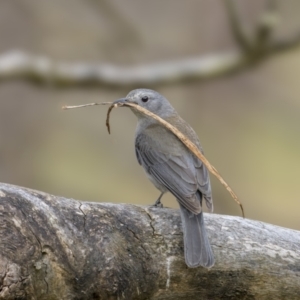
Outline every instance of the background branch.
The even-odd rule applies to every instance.
[[[165,208],[141,207],[128,204],[86,203],[6,184],[0,184],[0,299],[7,299],[194,299],[298,299],[300,291],[299,283],[300,267],[300,232],[242,218],[210,214],[205,214],[207,229],[216,260],[215,266],[211,269],[199,268],[191,269],[186,267],[183,256],[183,246],[180,217],[178,210]]]
[[[253,34],[253,38],[248,37],[244,31],[233,0],[226,0],[225,5],[227,12],[232,33],[241,50],[240,52],[219,53],[176,61],[164,62],[153,64],[125,67],[109,64],[66,63],[53,61],[50,57],[38,56],[20,51],[12,51],[0,55],[0,82],[5,80],[18,79],[26,80],[35,83],[50,84],[56,86],[76,86],[80,85],[122,87],[126,87],[149,86],[182,82],[192,80],[204,80],[211,79],[229,74],[246,68],[253,64],[281,51],[292,49],[300,44],[300,34],[288,39],[276,41],[271,41],[271,35],[275,26],[278,22],[278,17],[277,8],[275,0],[268,0],[266,8],[258,19],[258,23]]]
[[[0,55],[0,82],[5,80],[18,79],[26,80],[35,83],[50,84],[56,86],[69,86],[80,85],[118,87],[134,87],[138,86],[167,84],[187,81],[192,80],[207,80],[230,74],[248,67],[262,58],[274,54],[291,49],[300,45],[300,34],[289,39],[277,41],[272,44],[268,47],[267,52],[262,53],[254,58],[250,55],[246,55],[243,53],[230,53],[201,56],[197,58],[192,58],[179,61],[168,62],[130,67],[122,67],[114,65],[102,64],[89,64],[79,63],[71,64],[54,62],[49,58],[41,56],[36,56],[19,51],[13,51]]]
[[[246,53],[251,51],[251,43],[249,38],[246,34],[244,30],[238,15],[237,10],[234,4],[233,0],[226,0],[224,1],[227,12],[230,25],[233,36],[235,40],[241,49],[242,51],[246,52]]]

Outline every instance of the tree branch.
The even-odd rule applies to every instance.
[[[126,204],[86,203],[6,184],[0,184],[0,299],[276,299],[298,299],[300,291],[299,281],[300,271],[300,232],[242,218],[209,214],[205,214],[207,229],[216,260],[215,266],[209,270],[202,268],[188,269],[184,263],[181,224],[178,210],[163,208],[143,207]]]
[[[0,55],[0,82],[9,79],[22,79],[37,83],[53,84],[59,86],[86,85],[96,85],[118,87],[138,86],[164,84],[193,79],[206,79],[230,72],[240,66],[242,63],[240,55],[236,54],[211,55],[197,58],[193,58],[180,61],[168,62],[130,67],[123,67],[105,64],[85,64],[77,63],[73,64],[63,63],[57,63],[46,57],[32,55],[19,51],[14,51]]]
[[[233,0],[225,0],[224,3],[225,4],[229,20],[233,36],[234,36],[235,40],[242,50],[246,53],[250,52],[252,46],[249,38],[244,31],[243,27],[238,16]]]
[[[13,51],[0,55],[0,81],[16,79],[26,80],[33,83],[44,84],[50,84],[58,87],[63,86],[77,86],[81,85],[115,87],[125,87],[150,86],[197,80],[199,81],[211,79],[230,74],[248,67],[255,62],[262,58],[273,54],[291,49],[300,45],[300,34],[286,40],[281,40],[269,45],[268,50],[255,57],[245,55],[242,53],[227,53],[203,56],[196,58],[192,58],[179,61],[174,61],[131,67],[121,67],[113,65],[103,64],[89,64],[79,63],[75,64],[61,63],[57,63],[46,57],[30,55],[20,51]]]
[[[254,33],[253,39],[247,37],[240,22],[233,0],[225,0],[226,7],[233,35],[241,49],[241,52],[214,54],[186,59],[179,61],[174,61],[128,67],[124,67],[108,64],[64,63],[56,62],[47,57],[28,54],[21,51],[13,51],[0,55],[0,82],[7,80],[19,79],[41,84],[50,84],[57,87],[64,86],[77,86],[81,85],[115,87],[126,87],[151,86],[195,80],[201,81],[211,79],[230,74],[237,71],[244,69],[255,63],[260,62],[266,57],[279,52],[291,49],[300,45],[300,33],[291,38],[277,41],[271,41],[271,35],[278,20],[277,8],[275,0],[268,0],[265,10],[260,17]]]

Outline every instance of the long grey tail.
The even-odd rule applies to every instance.
[[[187,266],[192,268],[200,266],[200,265],[207,268],[214,266],[214,258],[213,254],[207,235],[204,223],[203,214],[202,212],[197,215],[190,212],[181,205],[180,204],[181,220],[182,218],[184,241],[184,247],[185,259]]]

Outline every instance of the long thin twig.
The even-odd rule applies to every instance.
[[[64,106],[61,108],[65,110],[69,109],[80,108],[91,106],[112,104],[108,109],[107,113],[106,124],[108,132],[110,133],[110,126],[109,122],[110,114],[113,108],[121,106],[126,106],[133,107],[139,111],[153,118],[163,125],[179,138],[182,142],[193,154],[199,158],[211,173],[217,177],[217,178],[230,194],[235,201],[240,207],[242,212],[242,216],[245,217],[243,206],[239,200],[237,196],[231,188],[222,177],[214,166],[213,167],[206,158],[199,150],[195,144],[193,143],[175,127],[158,116],[144,108],[136,104],[130,103],[118,103],[114,104],[111,102],[104,102],[100,103],[91,103],[82,105],[74,106]]]
[[[117,106],[116,104],[112,104],[108,109],[107,113],[106,124],[107,129],[109,134],[111,133],[110,130],[110,125],[109,120],[110,114],[113,108],[117,107]]]
[[[230,194],[235,201],[240,207],[242,212],[242,216],[245,217],[243,206],[239,200],[237,196],[231,188],[222,177],[214,166],[213,167],[206,158],[199,150],[195,144],[193,143],[175,127],[163,119],[153,113],[142,107],[136,104],[130,103],[117,103],[111,105],[108,110],[107,115],[106,124],[109,134],[110,132],[109,118],[111,112],[114,107],[123,106],[128,106],[132,107],[140,112],[153,118],[163,125],[179,138],[182,142],[193,154],[199,158],[211,173],[217,177],[217,178]]]
[[[113,108],[120,106],[128,106],[133,107],[143,113],[153,118],[159,122],[177,136],[188,149],[195,155],[199,158],[211,173],[217,177],[217,178],[230,194],[235,201],[240,207],[242,212],[243,217],[245,217],[243,206],[239,200],[237,196],[231,188],[222,177],[214,166],[213,167],[206,158],[199,150],[195,144],[191,142],[188,138],[172,125],[153,113],[142,107],[136,104],[130,103],[122,104],[124,103],[118,103],[114,104],[111,102],[104,102],[100,103],[91,103],[82,105],[74,106],[63,106],[62,109],[66,110],[68,109],[81,108],[89,106],[102,105],[113,104],[109,108],[107,112],[106,124],[108,132],[110,133],[110,126],[109,122],[110,114]]]
[[[80,105],[74,106],[63,106],[62,109],[65,110],[77,108],[81,108],[90,106],[101,105],[105,105],[112,104],[112,102],[104,102],[100,103],[92,103]]]
[[[225,0],[224,3],[227,10],[228,17],[231,28],[232,33],[237,43],[244,52],[246,53],[250,51],[252,46],[249,37],[247,36],[241,23],[239,17],[237,13],[237,9],[234,4],[232,0]]]

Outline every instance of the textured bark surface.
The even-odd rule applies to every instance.
[[[41,192],[6,184],[0,184],[0,299],[198,299],[300,299],[300,232],[242,218],[209,214],[205,214],[205,221],[216,260],[215,266],[209,270],[202,268],[190,269],[186,267],[183,256],[183,245],[180,216],[178,210],[163,208],[142,207],[126,204],[86,203],[51,195]]]

